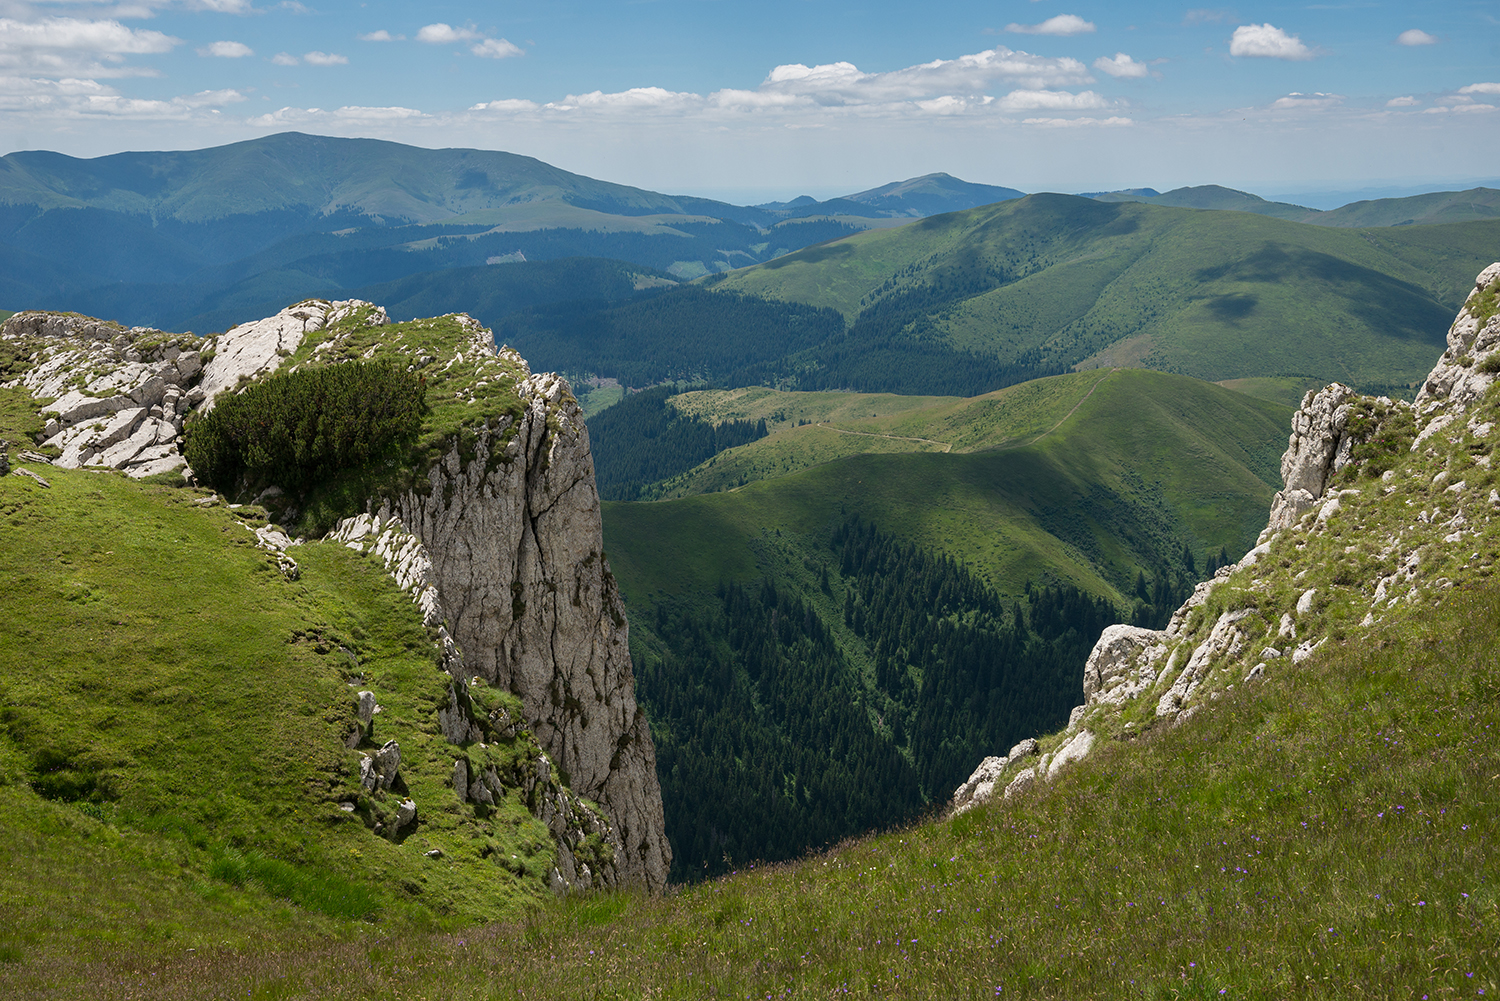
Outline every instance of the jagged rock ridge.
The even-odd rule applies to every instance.
[[[985,759],[951,800],[956,813],[970,809],[1001,791],[1011,797],[1089,753],[1103,733],[1127,741],[1152,726],[1182,724],[1237,684],[1255,684],[1277,671],[1292,670],[1327,647],[1376,626],[1397,605],[1418,606],[1461,581],[1490,576],[1500,567],[1500,546],[1489,529],[1500,522],[1500,496],[1492,461],[1500,440],[1500,394],[1492,390],[1500,372],[1500,262],[1483,269],[1447,335],[1447,347],[1413,403],[1363,397],[1337,383],[1306,395],[1296,415],[1282,465],[1284,487],[1273,499],[1267,527],[1250,553],[1199,585],[1162,631],[1117,624],[1104,630],[1083,668],[1084,704],[1074,709],[1066,730],[1040,739],[1042,753],[1029,768],[1015,767],[1036,750]]]

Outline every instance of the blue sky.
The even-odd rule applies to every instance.
[[[129,149],[197,148],[283,131],[382,138],[426,146],[469,146],[521,152],[581,173],[658,190],[755,201],[807,193],[825,197],[933,171],[1032,191],[1219,183],[1264,194],[1456,185],[1500,178],[1500,0],[1386,3],[1241,3],[1213,6],[1023,0],[1002,3],[811,0],[574,0],[522,4],[355,2],[315,0],[0,0],[0,152],[40,147],[88,157]]]

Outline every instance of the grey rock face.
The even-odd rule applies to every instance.
[[[1328,481],[1348,460],[1353,443],[1346,434],[1350,403],[1357,395],[1348,387],[1334,383],[1317,392],[1309,391],[1293,418],[1293,429],[1280,466],[1285,487],[1274,496],[1267,527],[1262,533],[1259,541],[1263,543],[1274,533],[1293,525],[1322,497]]]
[[[1424,412],[1429,405],[1439,402],[1452,402],[1463,408],[1479,399],[1494,381],[1497,374],[1483,371],[1483,362],[1500,347],[1500,313],[1481,321],[1474,308],[1476,299],[1484,292],[1500,283],[1500,261],[1484,269],[1475,279],[1475,284],[1447,334],[1447,349],[1425,382],[1415,401],[1418,410]]]
[[[611,818],[620,880],[656,889],[664,887],[672,853],[666,839],[652,743],[645,716],[636,703],[623,603],[601,552],[602,527],[587,430],[567,383],[552,374],[526,377],[516,388],[526,407],[517,425],[479,428],[473,458],[463,462],[456,447],[429,473],[427,489],[395,497],[376,517],[382,525],[394,517],[422,542],[429,564],[422,573],[446,609],[447,627],[463,654],[462,672],[519,695],[536,740],[567,774],[573,792],[598,802]]]
[[[614,848],[616,873],[591,872],[591,879],[663,888],[671,861],[649,728],[635,700],[624,607],[602,554],[602,526],[586,427],[566,382],[554,375],[527,376],[517,388],[526,408],[518,422],[479,428],[472,458],[465,463],[455,447],[430,473],[426,487],[394,498],[377,513],[346,520],[331,535],[347,545],[375,552],[423,610],[424,620],[453,646],[446,665],[456,681],[449,705],[439,710],[441,731],[456,745],[479,737],[464,709],[463,687],[473,676],[520,696],[526,721],[541,746],[566,774],[573,793],[599,803],[611,821],[606,833]],[[482,803],[487,786],[470,780],[469,798]],[[578,885],[577,869],[560,873],[566,885]],[[554,815],[569,816],[573,808],[558,805]]]

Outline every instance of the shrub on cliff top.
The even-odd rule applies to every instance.
[[[242,484],[275,484],[296,495],[344,470],[366,466],[395,456],[417,439],[425,409],[425,381],[387,361],[347,363],[275,375],[217,403],[214,409],[186,429],[184,454],[198,478],[220,490],[232,491]]]

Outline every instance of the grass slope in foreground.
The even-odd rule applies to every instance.
[[[982,998],[1475,997],[1500,991],[1500,898],[1495,883],[1500,666],[1492,654],[1500,629],[1500,593],[1490,584],[1451,592],[1438,605],[1396,613],[1364,637],[1253,686],[1238,686],[1187,725],[1107,745],[1031,797],[984,806],[954,821],[919,824],[795,863],[745,872],[656,900],[625,894],[584,897],[539,910],[524,921],[448,934],[348,939],[326,933],[273,951],[227,950],[185,956],[176,945],[144,944],[129,956],[117,951],[87,969],[91,997],[188,998],[240,995],[293,998],[828,997]],[[9,982],[72,964],[73,931],[10,952]],[[87,909],[179,906],[163,895],[124,895],[108,881],[93,885]]]
[[[1253,214],[1102,202],[1067,195],[1032,195],[1022,199],[927,219],[896,229],[867,232],[712,279],[712,288],[838,309],[851,322],[850,345],[903,338],[1033,366],[1138,364],[1212,380],[1255,377],[1308,377],[1374,389],[1402,389],[1422,379],[1472,275],[1489,262],[1500,226],[1497,221],[1355,230],[1306,225]],[[820,355],[829,388],[866,384],[873,375],[831,349]],[[802,376],[801,388],[815,388],[815,373]]]
[[[248,530],[264,523],[261,509],[200,505],[198,491],[139,483],[117,475],[36,466],[51,484],[49,490],[18,474],[0,478],[0,577],[6,597],[0,619],[0,897],[7,901],[0,958],[88,964],[159,949],[258,948],[288,932],[342,934],[358,926],[410,928],[517,915],[541,896],[556,852],[547,830],[514,795],[487,817],[475,817],[456,801],[450,783],[454,752],[436,729],[435,711],[449,696],[434,644],[409,597],[394,587],[380,562],[327,542],[293,548],[301,578],[289,581]],[[366,793],[359,784],[359,754],[343,741],[357,727],[354,692],[372,688],[383,706],[362,748],[399,740],[402,779],[391,792]],[[502,770],[535,756],[534,743],[523,737],[470,750]],[[418,803],[418,821],[395,838],[378,837],[367,824],[390,818],[407,795]],[[15,968],[0,965],[0,981],[14,982]]]
[[[645,611],[660,597],[706,595],[725,579],[753,583],[776,566],[794,567],[817,555],[816,548],[772,557],[761,554],[820,537],[851,514],[905,540],[960,560],[1003,595],[1019,597],[1028,581],[1060,580],[1121,604],[1138,571],[1152,572],[1187,545],[1200,559],[1226,545],[1235,554],[1252,545],[1278,477],[1277,459],[1285,443],[1286,408],[1183,377],[1136,369],[1057,376],[968,401],[929,400],[926,409],[907,409],[903,398],[818,394],[689,395],[682,405],[720,414],[787,415],[777,434],[721,454],[687,475],[674,489],[728,490],[655,503],[605,504],[604,521],[610,561],[633,612]],[[826,414],[828,425],[792,425],[798,414]],[[901,442],[876,433],[941,443]],[[906,454],[876,454],[899,445]]]

